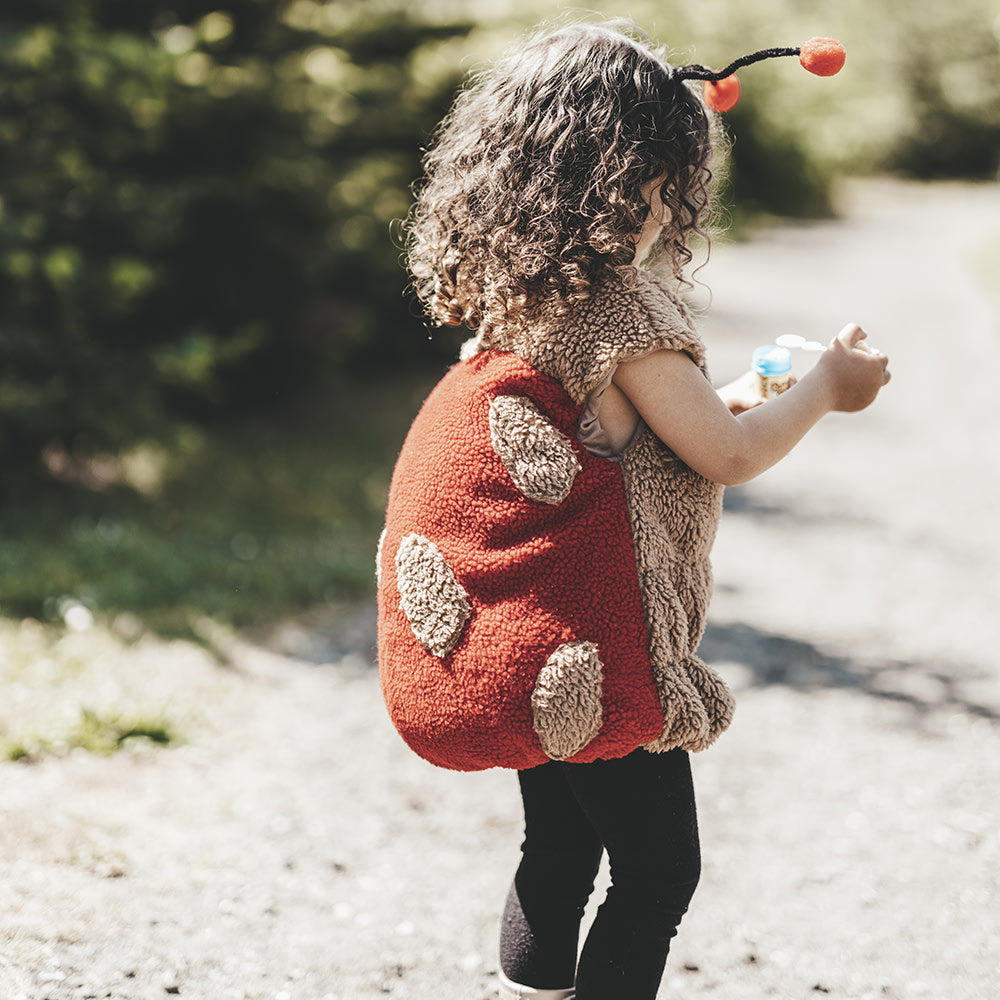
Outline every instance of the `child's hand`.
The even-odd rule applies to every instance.
[[[849,324],[843,328],[817,363],[815,371],[817,376],[822,377],[830,394],[830,410],[844,412],[857,412],[869,406],[880,390],[890,379],[887,356],[876,350],[868,348],[863,342],[867,335],[858,324]]]
[[[761,390],[761,380],[754,371],[750,370],[732,382],[717,390],[720,397],[734,416],[741,414],[767,401]],[[792,376],[789,381],[789,386],[794,385],[797,380]]]

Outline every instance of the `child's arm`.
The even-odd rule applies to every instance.
[[[845,327],[809,373],[781,396],[734,416],[689,357],[681,352],[661,351],[619,366],[613,381],[622,390],[654,433],[691,468],[717,483],[732,485],[747,482],[781,460],[820,418],[830,411],[854,412],[868,406],[889,378],[886,356],[858,347],[867,334],[856,325]]]

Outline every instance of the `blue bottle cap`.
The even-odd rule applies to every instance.
[[[752,368],[757,374],[765,376],[776,376],[788,374],[792,368],[791,352],[786,348],[772,345],[767,345],[755,349],[752,356]]]

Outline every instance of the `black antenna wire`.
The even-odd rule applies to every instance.
[[[800,54],[800,47],[786,47],[761,50],[741,57],[735,60],[722,70],[714,71],[704,66],[695,64],[675,68],[673,75],[679,79],[706,80],[712,82],[717,82],[731,75],[738,69],[766,59]]]

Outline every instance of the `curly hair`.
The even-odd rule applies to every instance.
[[[633,279],[637,238],[651,209],[642,191],[652,183],[669,212],[656,246],[679,282],[693,255],[687,244],[691,232],[702,235],[712,193],[713,122],[697,95],[673,76],[663,50],[650,48],[634,26],[617,23],[575,24],[536,34],[476,78],[460,93],[423,160],[424,173],[407,224],[407,260],[416,294],[433,323],[491,331],[530,317],[543,303],[560,311],[588,297],[598,282]]]

